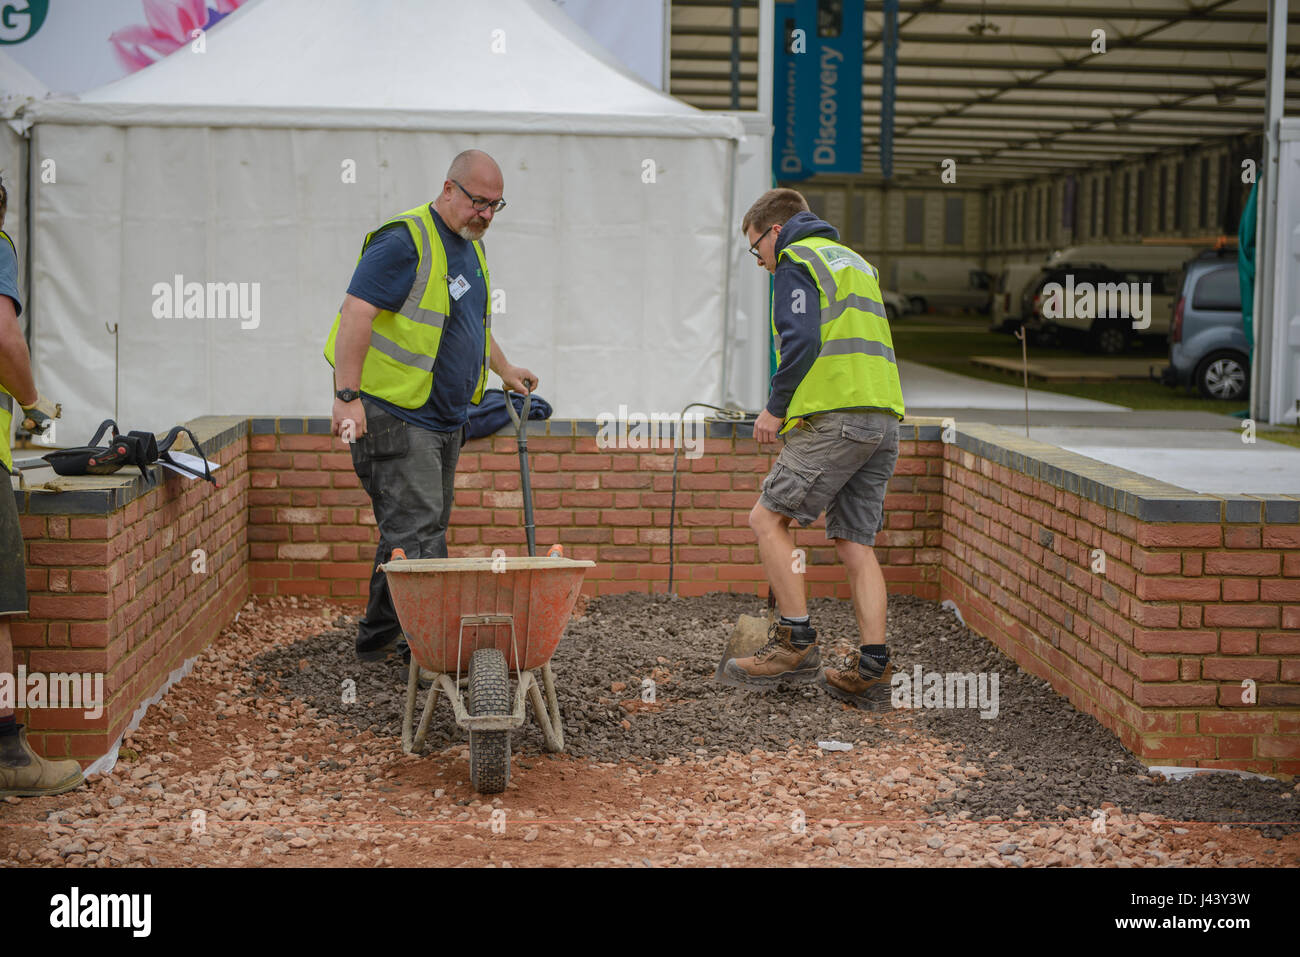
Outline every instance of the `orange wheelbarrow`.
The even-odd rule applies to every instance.
[[[409,754],[422,748],[439,693],[445,694],[454,709],[457,724],[470,732],[471,787],[482,794],[505,791],[510,771],[510,731],[524,724],[528,699],[549,751],[563,751],[563,730],[550,661],[572,612],[590,562],[557,557],[510,557],[498,555],[489,558],[395,559],[383,564],[393,604],[410,648],[411,656],[402,734],[402,750]],[[434,674],[417,731],[412,732],[421,668]],[[510,690],[511,671],[516,679],[513,702]]]

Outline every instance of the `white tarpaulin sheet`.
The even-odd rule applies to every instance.
[[[3,229],[13,239],[19,260],[19,287],[25,301],[27,292],[26,283],[27,242],[26,231],[27,209],[27,142],[13,127],[21,127],[21,121],[11,125],[8,121],[25,106],[48,95],[44,86],[19,63],[5,53],[0,52],[0,179],[4,184],[7,196],[7,209]],[[25,328],[29,317],[25,310],[20,322]]]
[[[511,360],[535,371],[558,416],[590,417],[619,409],[673,412],[692,400],[721,400],[728,261],[738,240],[730,196],[740,122],[695,111],[628,76],[548,2],[501,0],[473,5],[411,0],[359,4],[326,0],[267,0],[247,5],[208,33],[205,54],[183,50],[76,103],[33,106],[33,151],[58,161],[57,182],[36,184],[33,211],[35,361],[42,391],[65,405],[59,444],[83,442],[114,405],[113,343],[104,323],[118,323],[121,342],[120,419],[125,427],[159,429],[202,413],[329,414],[331,385],[321,348],[352,272],[364,233],[392,214],[435,198],[452,155],[471,146],[491,152],[503,168],[507,206],[485,237],[494,288],[504,294],[492,329]],[[208,314],[207,284],[244,295],[245,315]],[[205,284],[205,310],[186,316],[188,283]],[[167,302],[180,275],[182,303]]]

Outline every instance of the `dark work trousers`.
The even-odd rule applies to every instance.
[[[409,425],[363,397],[367,426],[367,433],[351,446],[354,468],[372,502],[380,536],[365,615],[358,624],[357,651],[366,651],[381,647],[402,633],[383,573],[377,567],[390,558],[394,548],[402,548],[408,558],[447,558],[446,532],[454,498],[454,477],[464,432],[463,428],[444,433]]]

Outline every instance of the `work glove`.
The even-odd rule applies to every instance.
[[[21,424],[21,428],[33,435],[44,435],[54,419],[61,417],[61,404],[54,403],[38,393],[37,400],[31,405],[22,407],[24,416]]]

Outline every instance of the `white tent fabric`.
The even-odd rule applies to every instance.
[[[547,0],[493,0],[468,7],[452,0],[264,0],[244,6],[208,33],[203,54],[188,49],[72,103],[36,103],[27,113],[37,155],[63,157],[58,186],[37,184],[33,212],[35,359],[43,390],[64,405],[61,445],[81,441],[114,407],[113,343],[103,323],[118,322],[121,341],[119,420],[130,428],[161,428],[201,413],[327,414],[331,375],[320,349],[348,283],[364,234],[389,216],[435,197],[454,153],[471,146],[491,152],[503,168],[508,204],[485,237],[497,305],[492,329],[511,360],[534,370],[558,416],[587,417],[619,410],[672,412],[692,401],[722,399],[728,265],[738,241],[731,198],[741,123],[686,107],[624,72]],[[180,282],[244,284],[259,296],[257,318],[164,316],[159,291]]]
[[[0,122],[0,179],[4,183],[7,195],[7,209],[3,228],[14,242],[19,258],[19,290],[26,300],[26,282],[27,158],[27,140],[21,135],[22,121],[12,122],[23,107],[48,96],[49,92],[39,80],[7,54],[0,52],[0,119],[7,122]],[[29,317],[26,310],[21,320],[25,325]]]
[[[6,53],[0,51],[0,116],[10,117],[14,108],[22,102],[47,96],[49,92],[42,82]]]

